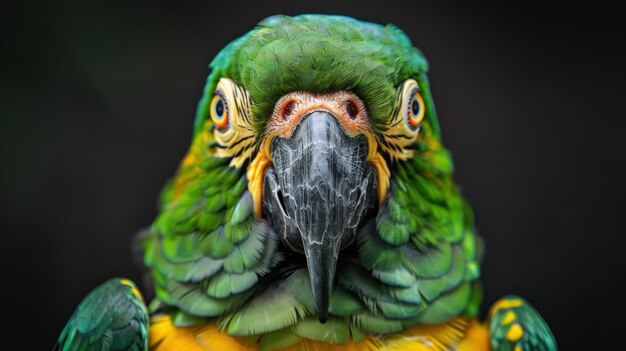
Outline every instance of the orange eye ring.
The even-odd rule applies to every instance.
[[[417,128],[423,119],[425,114],[425,110],[424,101],[420,93],[416,90],[412,95],[408,105],[408,122],[413,129]]]
[[[222,129],[228,126],[229,120],[228,106],[227,106],[225,98],[218,92],[216,92],[211,102],[210,107],[210,115],[213,122],[218,129]]]

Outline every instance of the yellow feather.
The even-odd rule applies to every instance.
[[[488,331],[486,327],[482,325],[476,320],[472,319],[469,324],[464,338],[461,342],[457,347],[456,351],[478,351],[482,350],[487,351],[491,350],[490,341],[490,336]]]
[[[489,351],[489,336],[486,328],[474,319],[466,319],[458,317],[446,323],[435,325],[419,325],[399,333],[383,335],[369,335],[359,342],[351,341],[345,344],[332,344],[311,340],[303,340],[279,351],[442,351],[446,350],[469,351]],[[150,351],[254,351],[258,348],[253,345],[246,345],[242,340],[219,331],[218,327],[213,323],[192,327],[174,327],[169,316],[157,316],[152,319],[149,337]]]
[[[195,337],[193,332],[193,328],[185,327],[174,327],[169,316],[160,316],[152,318],[149,333],[149,350],[162,351],[174,350],[181,351],[207,351],[198,342]]]

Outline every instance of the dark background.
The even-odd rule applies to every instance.
[[[532,302],[550,324],[562,349],[607,349],[614,341],[623,344],[620,319],[626,314],[623,284],[626,276],[624,226],[626,172],[624,165],[625,102],[623,12],[616,2],[549,8],[545,4],[481,5],[474,2],[459,6],[415,2],[379,1],[374,5],[357,2],[283,2],[192,1],[178,7],[171,2],[100,1],[86,4],[79,0],[33,4],[25,2],[0,5],[1,54],[0,71],[1,218],[0,227],[2,316],[9,324],[0,338],[2,349],[49,350],[68,317],[89,290],[110,277],[123,276],[139,281],[139,268],[134,264],[129,243],[133,234],[155,218],[158,192],[184,154],[190,138],[195,108],[208,72],[207,64],[222,47],[254,26],[261,19],[271,14],[326,13],[345,14],[374,22],[398,24],[430,60],[432,89],[447,147],[454,153],[457,179],[474,208],[477,226],[488,247],[482,270],[485,293],[483,312],[500,296],[517,293]]]

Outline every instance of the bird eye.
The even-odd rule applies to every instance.
[[[418,127],[423,118],[425,113],[424,102],[422,96],[416,88],[413,92],[408,105],[408,121],[410,126],[414,129]]]
[[[222,129],[226,127],[229,123],[228,119],[229,115],[228,114],[228,110],[225,99],[223,97],[218,91],[214,96],[211,102],[210,108],[210,112],[211,118],[214,123],[218,129]]]

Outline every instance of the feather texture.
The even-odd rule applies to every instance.
[[[359,338],[357,329],[345,329],[344,325],[331,322],[332,328],[327,330],[320,329],[317,321],[310,321],[295,329],[306,337],[300,336],[293,332],[285,330],[266,334],[257,339],[251,340],[232,336],[220,331],[216,325],[210,324],[193,327],[175,327],[167,316],[159,316],[152,319],[150,334],[150,346],[153,351],[181,350],[198,351],[226,350],[233,351],[273,350],[290,351],[411,351],[488,350],[489,337],[486,328],[473,319],[455,318],[443,324],[414,326],[401,332],[384,335],[361,335]]]
[[[286,261],[276,233],[262,220],[255,218],[253,199],[246,189],[248,182],[244,169],[235,167],[211,148],[215,146],[211,120],[207,118],[208,104],[220,78],[228,78],[247,90],[252,101],[251,110],[259,139],[275,102],[286,93],[303,90],[320,93],[338,90],[351,90],[364,101],[375,133],[386,130],[399,87],[406,79],[414,79],[427,96],[426,61],[401,31],[392,26],[381,26],[339,16],[305,15],[293,18],[282,16],[268,18],[255,29],[229,45],[215,59],[198,112],[194,141],[174,180],[164,194],[162,210],[154,224],[146,246],[145,263],[152,269],[158,298],[175,310],[193,316],[216,320],[220,327],[235,335],[252,336],[288,329],[303,337],[315,313],[308,274],[301,260]],[[475,243],[473,229],[471,214],[454,183],[449,155],[441,145],[434,109],[425,95],[427,113],[415,145],[413,158],[392,163],[389,194],[376,215],[358,232],[356,256],[341,256],[337,275],[338,287],[330,300],[332,323],[315,328],[308,337],[327,335],[342,341],[351,328],[366,334],[396,332],[423,322],[440,323],[463,312],[469,305],[472,283],[479,275]],[[174,322],[188,323],[191,319],[178,317]],[[280,306],[280,312],[272,312],[269,306]]]
[[[161,193],[159,214],[149,231],[141,235],[145,265],[149,268],[157,297],[151,305],[150,349],[155,351],[248,350],[326,351],[353,350],[489,350],[552,350],[557,346],[546,324],[531,306],[516,298],[505,299],[492,309],[489,332],[475,320],[482,297],[479,266],[483,249],[481,240],[475,232],[472,211],[454,182],[451,156],[441,143],[441,136],[427,76],[428,63],[403,32],[392,25],[383,26],[340,16],[304,15],[295,17],[275,16],[262,21],[256,28],[225,47],[211,63],[211,70],[196,115],[193,141],[176,174]],[[277,101],[286,94],[301,91],[320,94],[347,90],[363,101],[367,117],[368,167],[375,168],[378,200],[370,206],[377,211],[356,229],[356,241],[339,254],[334,290],[330,293],[327,323],[319,323],[305,258],[281,243],[282,236],[261,215],[263,172],[273,164],[267,149],[265,128]],[[57,350],[145,350],[147,345],[147,311],[133,283],[114,279],[94,291],[83,301],[60,336]],[[421,96],[423,118],[409,129],[402,125],[408,112],[405,91]],[[208,116],[216,89],[221,106],[217,123]],[[234,114],[228,120],[228,103]],[[233,129],[223,129],[235,122]]]
[[[253,345],[267,351],[281,348],[315,350],[319,349],[356,350],[452,349],[463,344],[484,344],[482,328],[470,320],[476,315],[482,296],[479,283],[482,242],[475,232],[472,212],[454,181],[451,154],[443,147],[428,80],[426,60],[398,28],[362,22],[342,16],[306,15],[296,17],[276,16],[264,20],[254,29],[225,47],[211,63],[211,72],[198,108],[192,144],[173,181],[163,190],[161,210],[145,242],[145,263],[151,270],[158,299],[172,318],[164,328],[186,327],[183,337],[211,343],[208,336],[226,333],[237,337],[238,346],[218,335],[215,342],[242,350]],[[263,172],[273,165],[264,147],[265,128],[277,101],[287,93],[302,91],[322,94],[346,89],[359,97],[366,106],[369,126],[368,142],[375,151],[369,162],[385,165],[377,168],[379,192],[377,213],[358,229],[354,245],[339,254],[335,288],[330,297],[329,318],[326,324],[317,323],[309,274],[303,257],[281,244],[282,233],[276,233],[258,211]],[[245,98],[246,140],[228,140],[232,150],[239,150],[238,142],[246,142],[245,158],[231,160],[214,133],[218,127],[209,117],[209,106],[219,82],[232,82]],[[425,116],[410,139],[404,140],[402,158],[397,155],[397,124],[404,121],[398,117],[404,81],[420,89]],[[171,340],[159,331],[155,346]]]
[[[147,350],[148,342],[148,313],[142,297],[134,283],[126,279],[112,279],[93,290],[81,303],[63,330],[54,349],[60,351],[139,350]]]

